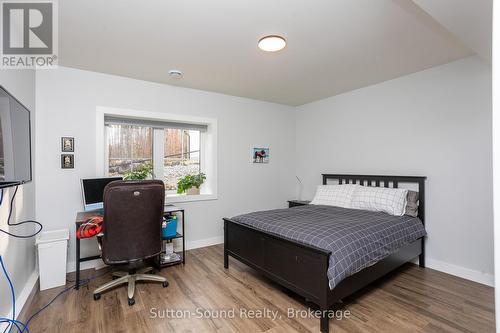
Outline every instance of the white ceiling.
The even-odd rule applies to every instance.
[[[187,0],[178,1],[158,0],[141,1],[133,0],[68,0],[59,2],[60,65],[158,82],[218,92],[290,105],[299,105],[446,63],[475,53],[411,0],[254,0],[250,1],[218,0],[205,1]],[[264,53],[255,46],[259,38],[268,34],[281,34],[289,43],[284,50],[276,53]],[[172,79],[166,73],[171,69],[181,69],[185,74],[181,80]]]
[[[492,4],[492,0],[414,0],[414,2],[427,12],[473,50],[486,62],[491,64],[492,54]]]

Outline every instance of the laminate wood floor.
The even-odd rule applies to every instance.
[[[223,247],[219,245],[187,251],[186,265],[167,268],[161,272],[170,282],[170,287],[162,288],[160,284],[138,284],[136,291],[136,304],[130,308],[127,303],[127,294],[124,286],[103,294],[99,301],[93,301],[92,292],[95,287],[110,280],[110,273],[96,279],[78,291],[72,290],[62,295],[49,307],[29,323],[30,332],[176,332],[267,332],[271,333],[288,332],[319,332],[319,320],[315,318],[289,318],[287,309],[304,310],[301,317],[308,308],[307,304],[297,296],[258,274],[253,270],[231,258],[228,271],[223,268]],[[494,297],[492,288],[429,269],[423,269],[411,264],[407,264],[388,276],[345,300],[342,309],[350,311],[350,317],[339,320],[330,320],[330,332],[494,332]],[[47,303],[63,287],[37,293],[28,309],[20,318],[25,318]],[[251,319],[238,317],[241,309],[248,315],[254,310],[256,315],[266,310],[278,313],[276,321],[269,317]],[[171,313],[164,311],[170,309],[181,310],[184,315],[190,314],[192,318],[152,318],[152,308],[156,308],[155,316],[180,317],[181,312]],[[84,277],[96,276],[100,271],[89,270],[82,273]],[[203,311],[208,311],[210,315],[203,319],[196,318]],[[235,309],[235,318],[231,318],[231,309]]]

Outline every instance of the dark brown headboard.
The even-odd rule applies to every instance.
[[[418,184],[419,200],[418,216],[425,226],[425,183],[426,177],[422,176],[398,176],[376,175],[364,175],[342,174],[322,174],[323,180],[323,185],[327,185],[328,180],[337,180],[339,184],[357,184],[365,186],[387,187],[394,188],[398,188],[399,183],[414,184]]]

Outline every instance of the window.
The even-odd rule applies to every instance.
[[[124,177],[134,172],[146,170],[149,174],[148,178],[160,179],[164,181],[167,195],[171,202],[199,200],[191,196],[185,196],[179,197],[177,193],[177,183],[182,176],[206,173],[206,180],[201,189],[200,200],[216,199],[216,142],[215,138],[216,124],[214,120],[210,123],[189,123],[160,120],[145,120],[131,116],[131,117],[118,116],[103,114],[105,150],[104,171],[107,176],[120,176]]]
[[[144,167],[152,166],[153,160],[153,151],[152,128],[136,126],[111,124],[107,126],[108,163],[108,172],[109,176],[123,176],[132,171],[136,171]]]
[[[200,161],[201,151],[201,135],[200,131],[194,130],[170,129],[164,129],[165,142],[164,147],[164,180],[167,191],[177,191],[177,182],[182,176],[197,174],[201,172],[201,165]]]

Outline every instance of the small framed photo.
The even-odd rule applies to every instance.
[[[64,169],[74,169],[74,155],[72,154],[61,154],[61,168]]]
[[[74,138],[72,137],[62,137],[61,140],[61,148],[62,152],[74,152]]]
[[[268,147],[266,148],[253,148],[253,153],[252,155],[253,159],[253,163],[269,163],[269,149]]]

